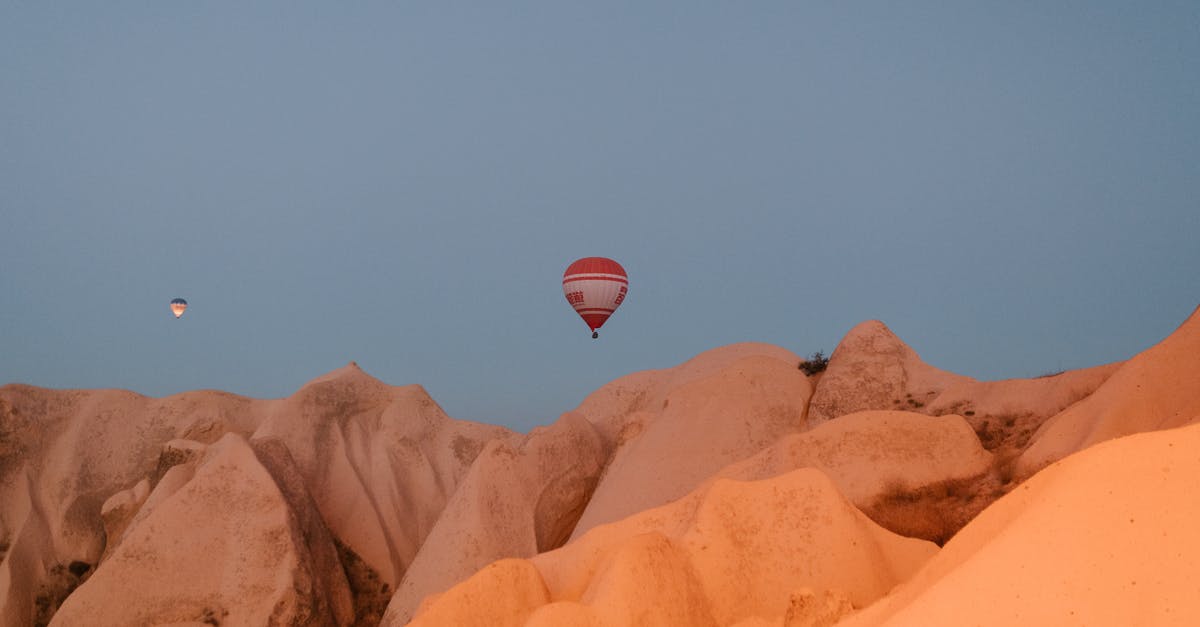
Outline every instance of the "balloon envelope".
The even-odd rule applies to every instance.
[[[170,307],[176,318],[180,318],[186,310],[188,306],[187,301],[181,298],[175,298],[170,303]]]
[[[601,257],[586,257],[578,260],[569,265],[563,276],[563,291],[567,300],[593,332],[601,327],[625,299],[628,289],[628,277],[623,267],[614,260]]]

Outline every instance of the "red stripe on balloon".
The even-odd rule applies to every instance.
[[[601,275],[571,275],[564,277],[563,282],[564,285],[571,282],[580,281],[603,281],[620,283],[628,286],[628,279],[611,276]]]

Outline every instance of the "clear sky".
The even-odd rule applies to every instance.
[[[880,318],[933,365],[983,379],[1029,376],[1127,358],[1170,334],[1200,300],[1200,5],[1188,2],[355,2],[34,2],[0,4],[0,380],[52,387],[121,387],[156,396],[210,387],[256,397],[280,397],[352,359],[387,384],[421,383],[453,417],[504,424],[521,430],[551,422],[597,387],[630,371],[671,366],[712,347],[747,340],[774,343],[804,354],[834,348],[844,332],[865,319]],[[630,296],[594,342],[561,293],[561,273],[575,257],[615,257],[630,273]],[[167,308],[177,295],[192,303],[180,321]]]

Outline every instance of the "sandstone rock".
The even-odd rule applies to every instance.
[[[4,546],[4,557],[0,563],[0,620],[5,627],[21,627],[37,623],[44,624],[69,591],[70,585],[62,586],[52,581],[45,556],[53,544],[53,538],[38,490],[31,485],[32,481],[24,469],[8,477],[19,489],[6,491],[5,508],[13,518],[5,525]]]
[[[325,522],[343,548],[344,559],[362,560],[364,583],[376,589],[376,580],[387,588],[378,600],[358,600],[383,607],[474,458],[488,440],[512,433],[504,428],[450,419],[420,385],[389,387],[352,364],[313,380],[275,407],[253,434],[253,439],[276,438],[288,448]]]
[[[950,387],[936,397],[922,411],[934,416],[951,413],[963,415],[979,436],[985,448],[1007,458],[1019,454],[1028,444],[1031,437],[1048,418],[1090,395],[1119,368],[1120,362],[1029,379],[1011,379],[996,381],[962,383]]]
[[[579,604],[588,608],[604,625],[672,625],[717,626],[701,577],[696,571],[686,546],[657,531],[632,536],[615,546],[599,565],[591,584],[579,599]]]
[[[813,395],[808,411],[809,424],[814,426],[836,417],[864,410],[920,410],[948,388],[973,382],[973,379],[938,369],[923,362],[914,350],[902,341],[881,321],[873,320],[859,324],[849,331],[834,351]]]
[[[1031,416],[1043,420],[1050,417],[1090,395],[1120,367],[1122,362],[1108,364],[1028,379],[1008,379],[996,381],[973,381],[952,385],[930,402],[924,412],[931,415],[956,414],[961,415],[969,411],[974,416]]]
[[[943,481],[968,478],[986,472],[992,463],[992,455],[983,449],[970,426],[959,416],[932,417],[900,411],[866,411],[847,415],[803,433],[787,435],[755,456],[722,469],[716,476],[745,480],[762,479],[805,467],[821,469],[834,483],[845,497],[860,508],[865,507],[885,493],[894,490],[914,490]]]
[[[637,412],[626,426],[637,428],[621,442],[571,538],[577,538],[593,527],[682,497],[724,466],[758,452],[786,434],[805,428],[805,409],[811,390],[807,377],[799,371],[794,360],[784,361],[758,353],[732,360],[698,358],[683,367],[683,373],[674,375],[674,380],[686,381],[662,393],[661,405]]]
[[[118,492],[103,503],[101,510],[101,517],[103,521],[106,541],[103,559],[116,547],[132,519],[145,502],[150,493],[150,483],[148,479],[143,479],[132,488]]]
[[[506,613],[514,619],[494,622],[498,625],[519,625],[530,615],[547,625],[543,611],[564,619],[564,624],[648,624],[640,621],[680,621],[684,624],[731,624],[755,616],[781,621],[789,610],[793,591],[799,586],[834,591],[861,607],[878,598],[917,569],[938,550],[931,543],[899,537],[876,526],[841,497],[833,483],[818,470],[804,469],[755,483],[720,480],[680,500],[592,530],[577,541],[530,560],[541,577],[533,583],[516,586],[483,570],[469,581],[428,602],[413,624],[450,624],[438,621],[452,612],[472,613],[460,588],[471,591],[470,603],[480,608],[524,596],[519,610]],[[542,583],[549,592],[545,601],[521,591]],[[550,598],[557,607],[542,610]]]
[[[509,557],[527,558],[561,545],[570,534],[589,499],[609,454],[606,445],[594,426],[577,414],[568,413],[552,426],[535,429],[527,436],[492,441],[480,454],[438,519],[389,605],[383,625],[403,625],[409,621],[421,600],[431,593],[442,592],[492,562]]]
[[[1139,432],[1176,427],[1200,420],[1200,307],[1177,330],[1158,344],[1123,363],[1093,394],[1051,418],[1033,437],[1033,441],[1018,461],[1018,473],[1027,476],[1056,460],[1105,440]]]
[[[592,607],[575,602],[559,601],[540,606],[536,610],[524,624],[524,627],[606,627],[607,625]]]
[[[419,386],[394,387],[381,384],[352,365],[317,379],[286,400],[255,400],[215,391],[188,392],[157,400],[121,390],[48,390],[22,385],[0,386],[0,558],[0,627],[46,621],[60,602],[102,558],[118,547],[124,534],[191,480],[191,459],[229,432],[260,440],[280,439],[296,461],[306,488],[335,532],[334,543],[353,581],[361,619],[378,620],[396,583],[455,487],[487,440],[511,433],[506,429],[450,420]],[[139,506],[129,493],[103,504],[146,479],[155,490]]]
[[[1200,517],[1200,501],[1195,494],[1195,477],[1200,471],[1200,425],[1130,436],[1099,444],[1055,463],[988,508],[958,534],[921,571],[886,598],[843,623],[849,627],[920,625],[961,625],[967,616],[971,624],[986,625],[1194,625],[1200,617],[1200,599],[1196,579],[1200,542],[1194,528]]]
[[[297,513],[242,437],[230,433],[211,446],[202,458],[185,464],[195,466],[191,479],[164,499],[146,517],[129,528],[126,537],[89,580],[67,598],[53,618],[52,625],[97,624],[107,625],[167,623],[189,621],[240,624],[349,624],[353,618],[348,586],[337,570],[317,574],[314,549],[327,557],[321,568],[328,570],[334,550],[327,534],[322,537],[312,526],[315,512]]]
[[[420,386],[385,386],[352,364],[313,380],[288,399],[257,401],[217,392],[191,392],[157,400],[118,390],[54,391],[18,385],[0,386],[0,625],[57,624],[379,624],[400,624],[415,612],[417,624],[623,625],[627,624],[830,625],[885,594],[938,551],[932,544],[890,534],[862,514],[896,531],[886,512],[918,519],[917,498],[950,502],[964,521],[1005,490],[1017,488],[947,543],[946,557],[890,598],[850,621],[944,624],[974,607],[1006,606],[995,623],[1171,624],[1178,615],[1156,610],[1142,616],[1114,607],[1076,619],[1061,598],[1101,606],[1111,597],[1178,610],[1179,624],[1192,624],[1200,612],[1184,598],[1196,547],[1180,537],[1195,508],[1175,479],[1196,470],[1166,446],[1196,450],[1192,430],[1164,431],[1180,440],[1124,439],[1092,448],[1048,469],[1031,498],[1018,483],[973,484],[1033,440],[1020,465],[1026,474],[1075,451],[1126,433],[1176,427],[1200,419],[1200,311],[1163,342],[1127,362],[1032,379],[980,382],[930,367],[880,323],[864,323],[848,334],[823,375],[805,378],[791,352],[764,344],[740,344],[709,351],[677,367],[633,374],[603,387],[553,425],[524,434],[449,419]],[[1061,470],[1118,442],[1159,442],[1104,457],[1112,472]],[[1050,578],[1059,545],[1064,564],[1102,594]],[[1102,577],[1129,572],[1162,594]],[[1147,559],[1108,549],[1125,543],[1149,546]],[[902,531],[943,542],[946,537],[904,527]],[[1040,524],[1053,542],[1033,536]],[[1161,576],[1145,564],[1164,563]]]
[[[217,392],[195,392],[156,400],[121,390],[49,390],[23,385],[0,386],[0,432],[6,433],[0,454],[0,531],[8,540],[7,554],[13,556],[0,567],[0,626],[23,625],[47,621],[63,598],[100,559],[106,547],[102,505],[114,494],[153,474],[164,443],[191,429],[199,421],[216,422],[242,429],[258,420],[249,400]]]
[[[436,627],[453,625],[459,627],[497,627],[507,625],[522,625],[535,608],[549,601],[545,585],[536,568],[526,560],[506,559],[489,565],[465,581],[436,598],[410,625],[414,627]]]
[[[654,414],[660,412],[667,397],[674,390],[697,380],[713,376],[734,362],[756,356],[772,358],[796,366],[800,358],[790,351],[770,344],[746,342],[711,349],[675,367],[658,370],[642,371],[627,375],[605,385],[588,396],[575,411],[597,426],[610,442],[618,443],[630,417],[643,412]]]
[[[269,473],[286,501],[300,533],[298,541],[303,548],[307,550],[315,589],[325,597],[320,604],[329,608],[331,616],[338,625],[359,618],[354,622],[360,625],[363,612],[354,607],[345,568],[341,563],[336,540],[328,530],[289,451],[282,442],[268,438],[255,439],[251,444],[257,459]]]
[[[783,627],[830,627],[845,617],[853,613],[854,609],[850,600],[834,591],[825,590],[818,594],[809,588],[802,588],[791,596],[789,606],[783,621]]]

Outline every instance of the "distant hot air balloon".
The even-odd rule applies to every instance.
[[[615,311],[624,300],[628,290],[628,277],[623,267],[614,260],[601,257],[586,257],[578,260],[569,265],[563,276],[563,290],[567,300],[593,332],[592,337],[598,338],[598,330]]]
[[[187,309],[188,305],[187,301],[181,298],[176,298],[170,301],[170,308],[177,319],[181,317]]]

